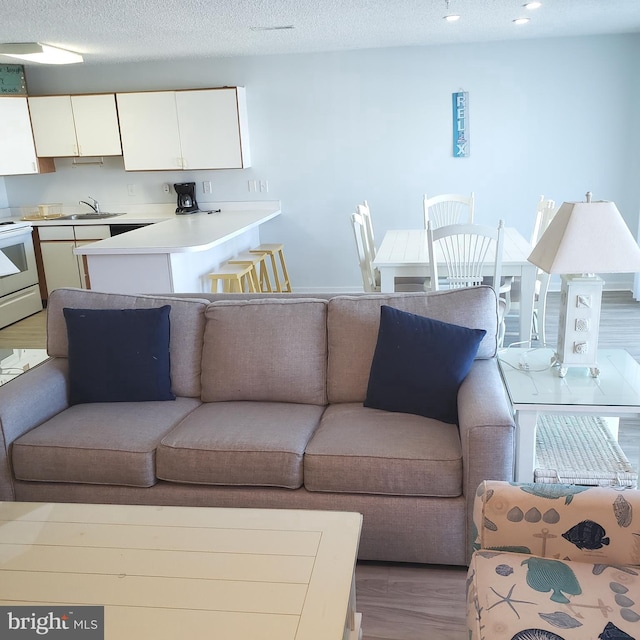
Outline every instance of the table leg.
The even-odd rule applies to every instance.
[[[356,591],[355,572],[354,572],[349,600],[346,623],[345,627],[344,640],[362,640],[362,630],[361,626],[362,618],[362,614],[356,612]]]
[[[381,286],[381,293],[395,293],[395,268],[383,268],[379,270],[380,274]]]
[[[522,482],[529,483],[533,482],[534,476],[536,435],[537,411],[526,411],[518,410],[516,413],[516,451],[515,478],[516,482]]]

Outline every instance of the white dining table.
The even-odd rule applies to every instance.
[[[429,255],[426,229],[410,229],[408,230],[390,230],[386,232],[372,264],[380,271],[381,292],[390,293],[395,291],[395,277],[430,277]],[[502,266],[502,276],[514,276],[519,278],[521,283],[521,298],[519,304],[519,341],[530,341],[532,322],[537,267],[527,260],[532,248],[529,242],[514,228],[505,226],[504,235]],[[491,258],[488,262],[486,275],[492,275]]]

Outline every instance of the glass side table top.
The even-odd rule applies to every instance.
[[[0,385],[4,384],[10,380],[25,372],[29,369],[49,358],[46,349],[1,348],[0,349]]]
[[[554,350],[547,348],[514,348],[502,350],[498,355],[501,370],[511,401],[516,409],[528,407],[532,409],[550,406],[616,407],[620,411],[636,409],[640,406],[640,365],[629,353],[622,349],[608,349],[598,350],[598,364],[601,374],[596,378],[592,377],[588,367],[570,367],[565,378],[559,377],[557,369],[550,365]]]

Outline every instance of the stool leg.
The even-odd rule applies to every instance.
[[[246,286],[246,291],[252,293],[256,293],[257,291],[254,281],[253,272],[249,271],[243,275],[244,286],[240,288],[244,291]]]
[[[276,292],[282,292],[283,290],[281,285],[279,276],[276,262],[274,253],[269,254],[270,258],[275,282],[275,288]]]
[[[259,279],[260,277],[260,291],[265,292],[272,293],[273,291],[266,263],[266,254],[262,254],[262,258],[260,262]]]
[[[260,292],[261,288],[259,280],[258,272],[254,264],[249,274],[250,291],[255,292]]]
[[[284,284],[285,288],[284,291],[288,292],[292,291],[289,279],[288,271],[287,270],[283,252],[282,248],[278,252],[284,279]]]

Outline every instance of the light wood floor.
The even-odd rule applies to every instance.
[[[465,619],[465,588],[466,568],[460,567],[364,562],[359,562],[356,573],[358,609],[363,615],[364,640],[463,640],[467,637]],[[640,362],[640,304],[632,300],[630,293],[604,292],[600,339],[601,348],[625,348]],[[42,312],[0,331],[0,347],[45,348],[44,332],[46,312]],[[640,458],[640,419],[625,419],[620,420],[619,442],[636,469]],[[547,344],[554,345],[557,338],[558,294],[551,293],[549,297]]]

